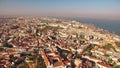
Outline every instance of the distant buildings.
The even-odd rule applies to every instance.
[[[116,41],[119,42],[120,42],[120,38],[117,36],[112,35],[108,33],[103,33],[103,31],[94,27],[80,23],[76,21],[68,21],[56,19],[40,18],[19,17],[18,17],[14,17],[16,18],[1,18],[0,21],[0,67],[4,67],[8,68],[15,67],[19,67],[23,65],[24,64],[26,64],[26,67],[31,68],[37,68],[41,67],[52,68],[111,68],[115,66],[120,64],[119,58],[120,59],[119,49],[120,49],[115,43]],[[111,45],[111,47],[106,45],[109,44]]]

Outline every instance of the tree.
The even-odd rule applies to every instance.
[[[120,58],[118,60],[120,63]]]
[[[111,45],[113,44],[108,44],[106,45],[102,48],[108,50],[112,49],[116,52],[117,52],[116,49]]]
[[[16,29],[20,27],[16,25],[15,25],[14,25],[10,28],[12,29]]]
[[[4,47],[12,48],[14,46],[10,45],[12,44],[7,43],[3,44],[3,48]]]
[[[120,42],[115,42],[115,43],[119,48],[120,46]]]
[[[115,68],[120,68],[120,65],[116,65],[116,66],[113,67]]]

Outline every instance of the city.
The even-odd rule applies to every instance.
[[[104,30],[91,25],[84,24],[80,22],[73,20],[68,20],[53,18],[33,17],[1,17],[0,20],[0,68],[119,68],[120,66],[120,36],[108,32]]]

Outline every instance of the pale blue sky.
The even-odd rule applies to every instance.
[[[101,18],[116,19],[120,19],[120,0],[0,0],[0,15],[22,15],[26,16],[28,15],[33,16],[31,15],[38,16],[56,16],[60,17],[58,16],[71,17],[80,17],[97,18]]]

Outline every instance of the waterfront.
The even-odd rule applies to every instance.
[[[107,30],[112,33],[114,33],[120,36],[120,28],[119,30],[120,26],[120,20],[113,20],[103,19],[99,19],[85,18],[79,18],[73,17],[75,18],[71,17],[57,17],[57,18],[71,20],[76,20],[82,23],[93,25],[102,29]]]
[[[80,19],[81,22],[89,24],[93,24],[97,27],[107,30],[118,35],[120,35],[120,28],[119,30],[120,26],[120,20],[108,20],[94,19]]]

